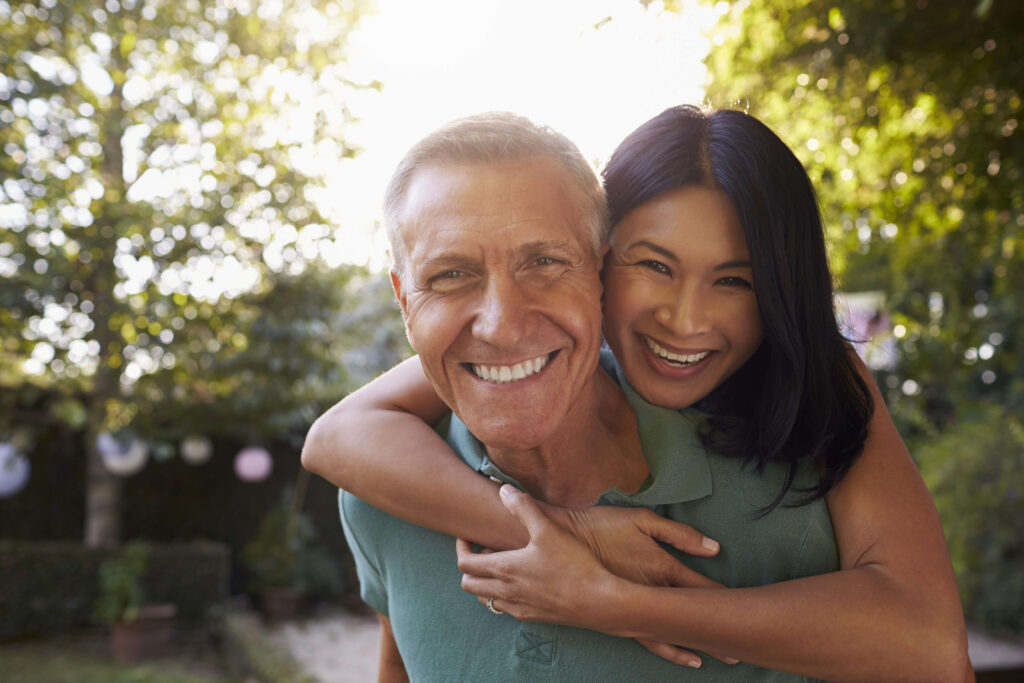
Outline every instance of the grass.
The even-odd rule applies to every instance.
[[[230,683],[236,680],[227,675],[218,657],[211,652],[198,650],[194,647],[185,648],[176,656],[138,663],[121,663],[113,661],[106,636],[68,636],[36,641],[3,644],[0,648],[0,677],[6,683]]]

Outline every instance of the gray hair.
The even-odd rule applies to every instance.
[[[592,251],[596,257],[608,238],[609,224],[607,205],[603,188],[593,168],[569,139],[551,128],[535,124],[524,117],[506,112],[488,112],[454,120],[431,133],[414,145],[401,160],[391,178],[384,197],[384,220],[396,273],[401,279],[405,273],[407,258],[400,217],[410,183],[417,170],[427,165],[451,163],[480,163],[517,161],[537,156],[545,156],[561,164],[571,176],[578,190],[576,218],[589,235]]]

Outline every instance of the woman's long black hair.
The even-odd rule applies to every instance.
[[[770,461],[787,463],[789,476],[770,510],[779,504],[792,487],[800,464],[811,461],[819,476],[817,485],[804,489],[800,505],[820,498],[843,478],[862,451],[874,407],[869,388],[859,374],[835,318],[832,277],[828,265],[822,223],[815,193],[803,166],[783,141],[758,119],[736,110],[704,111],[691,105],[670,108],[633,131],[616,149],[603,173],[613,227],[635,208],[668,191],[693,184],[719,190],[729,198],[742,223],[753,268],[754,287],[765,337],[750,361],[696,406],[713,414],[703,438],[706,446],[724,455],[751,459],[761,472]]]

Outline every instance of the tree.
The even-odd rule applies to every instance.
[[[310,340],[353,278],[366,277],[353,269],[330,276],[312,266],[320,250],[337,244],[317,207],[317,159],[338,160],[358,152],[343,141],[351,119],[344,96],[363,86],[345,77],[345,40],[363,10],[362,1],[139,0],[0,2],[5,49],[0,57],[0,179],[0,381],[6,388],[54,392],[67,408],[57,413],[83,422],[88,463],[85,541],[104,546],[118,541],[118,482],[103,468],[96,441],[101,431],[157,430],[170,404],[196,420],[219,414],[208,405],[253,383],[255,362],[264,362],[265,388],[302,390],[276,394],[282,420],[301,401],[337,391],[341,377],[326,351],[314,349]],[[232,408],[247,429],[258,422],[242,401]],[[296,385],[311,372],[323,378],[315,387]]]
[[[899,365],[884,379],[894,411],[903,416],[903,430],[913,435],[912,424],[927,430],[944,424],[957,413],[956,396],[993,402],[1019,413],[1024,407],[1024,364],[1020,363],[1024,320],[1019,294],[1024,288],[1022,233],[1024,229],[1024,139],[1019,130],[1024,53],[1018,36],[1024,27],[1024,4],[999,0],[968,3],[957,0],[754,0],[733,5],[718,30],[708,62],[711,79],[707,97],[716,105],[740,103],[781,133],[807,167],[818,190],[833,249],[833,261],[845,290],[885,290],[899,349]]]

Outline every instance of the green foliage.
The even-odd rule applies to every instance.
[[[59,542],[9,542],[0,542],[0,595],[0,641],[28,636],[58,633],[91,625],[100,597],[100,565],[115,555],[116,551],[83,547],[79,543]],[[149,545],[149,570],[141,583],[142,593],[154,601],[177,604],[180,623],[187,626],[198,626],[205,621],[211,608],[226,600],[230,555],[226,545],[207,542]]]
[[[169,603],[177,606],[177,622],[184,627],[199,627],[208,620],[211,611],[221,605],[228,597],[231,566],[231,552],[227,546],[219,542],[203,541],[195,541],[187,543],[150,543],[150,569],[143,584],[145,594],[153,603]]]
[[[356,87],[344,78],[345,42],[362,5],[292,0],[269,10],[231,2],[126,2],[103,9],[89,0],[60,3],[1,3],[5,49],[0,65],[0,127],[3,227],[0,257],[4,375],[19,378],[21,364],[33,353],[45,361],[36,381],[92,385],[91,377],[110,369],[127,385],[144,374],[196,357],[216,346],[239,346],[234,320],[258,316],[260,312],[237,302],[241,294],[270,291],[279,275],[299,276],[321,247],[331,246],[332,238],[312,199],[322,180],[299,169],[299,149],[315,149],[333,160],[356,153],[343,142],[350,116],[337,102]]]
[[[240,679],[212,674],[212,666],[197,671],[194,654],[186,653],[174,658],[166,658],[150,663],[122,663],[113,661],[109,656],[72,647],[60,647],[56,644],[30,642],[0,648],[0,670],[4,671],[5,681],[24,683],[233,683]]]
[[[938,438],[915,444],[915,451],[940,514],[968,618],[995,633],[1024,633],[1024,472],[1024,421],[997,406],[983,406],[949,426]]]
[[[302,669],[291,653],[267,637],[265,631],[251,613],[227,612],[223,619],[223,634],[224,650],[232,670],[246,680],[252,679],[267,683],[311,683],[311,677],[303,673]]]
[[[146,602],[141,581],[148,570],[150,550],[148,544],[141,542],[127,544],[114,555],[103,562],[99,569],[99,595],[96,606],[96,615],[102,621],[109,624],[117,622],[132,622],[138,617],[139,608]]]
[[[101,563],[110,553],[106,550],[87,548],[75,543],[17,543],[0,541],[0,576],[5,577],[0,583],[0,640],[7,640],[28,635],[50,634],[91,623],[98,594],[98,570]]]
[[[251,577],[250,589],[257,592],[263,589],[289,587],[311,594],[323,596],[338,596],[341,591],[341,570],[324,548],[318,546],[315,528],[309,518],[293,505],[294,495],[291,490],[286,490],[275,505],[267,511],[258,528],[256,536],[244,547],[241,560]]]
[[[949,0],[753,0],[732,5],[708,61],[712,82],[707,93],[713,105],[740,104],[781,133],[807,167],[818,190],[831,241],[833,262],[845,290],[884,290],[898,335],[899,365],[883,382],[891,401],[915,402],[931,424],[939,426],[957,413],[956,397],[994,401],[1019,412],[1024,409],[1024,363],[1019,362],[1024,322],[1019,292],[1024,291],[1021,242],[1024,231],[1024,138],[1019,131],[1024,77],[1024,52],[1018,35],[1024,23],[1024,4],[1013,2],[971,3]]]
[[[287,0],[277,3],[124,0],[105,4],[87,0],[0,3],[0,231],[0,394],[16,394],[3,402],[39,411],[33,424],[62,423],[82,432],[85,451],[96,461],[95,438],[100,431],[132,429],[149,441],[155,454],[166,453],[185,433],[287,440],[296,446],[313,418],[350,388],[343,361],[352,349],[371,345],[378,331],[346,328],[357,282],[371,278],[364,268],[326,269],[319,255],[340,250],[345,236],[331,229],[317,207],[327,165],[359,152],[345,140],[352,118],[346,99],[379,83],[357,83],[347,76],[347,40],[368,1]],[[91,517],[117,513],[116,505],[93,505],[97,495],[87,497],[89,542],[116,542],[116,523],[92,524]],[[100,466],[90,466],[90,489],[115,488]],[[0,413],[0,433],[12,426],[14,411]]]

